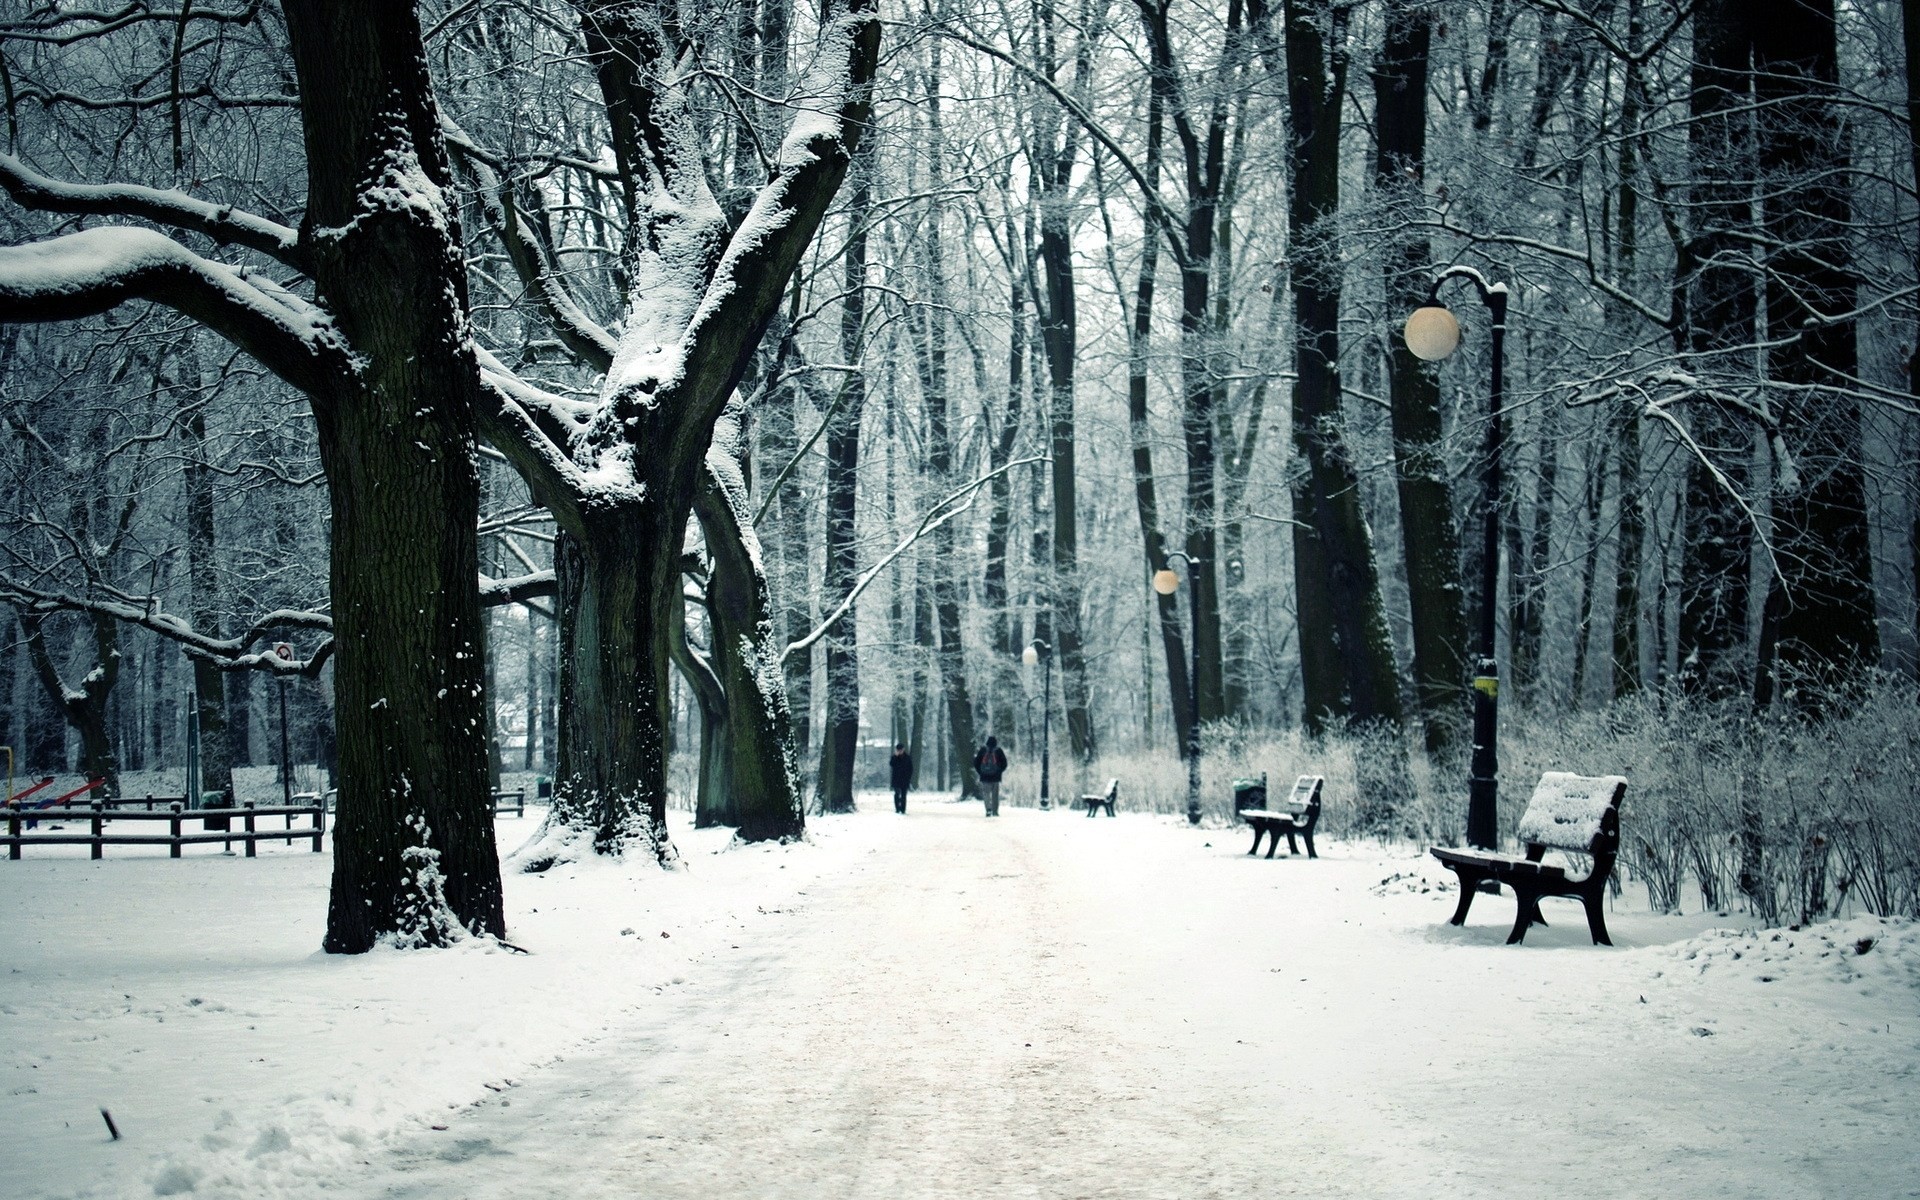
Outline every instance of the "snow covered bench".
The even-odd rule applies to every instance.
[[[1602,914],[1602,897],[1615,863],[1619,842],[1619,808],[1628,782],[1621,776],[1586,777],[1562,772],[1545,772],[1537,784],[1516,832],[1525,849],[1524,856],[1436,847],[1431,854],[1458,875],[1461,895],[1450,924],[1462,925],[1482,882],[1505,884],[1515,892],[1518,912],[1507,944],[1520,943],[1533,923],[1545,925],[1537,903],[1543,897],[1577,898],[1583,902],[1594,944],[1611,945]],[[1590,856],[1592,865],[1585,876],[1569,876],[1566,867],[1543,861],[1549,848]]]
[[[1093,817],[1102,806],[1109,817],[1114,817],[1119,781],[1117,777],[1110,779],[1104,794],[1088,794],[1080,796],[1080,801],[1085,807],[1087,817]]]
[[[1241,810],[1239,815],[1254,829],[1253,845],[1247,854],[1257,854],[1263,837],[1271,840],[1266,858],[1272,858],[1277,850],[1279,839],[1284,834],[1289,844],[1290,854],[1298,855],[1296,836],[1305,840],[1308,858],[1317,858],[1313,840],[1313,832],[1321,812],[1324,777],[1315,775],[1300,775],[1283,809],[1270,811],[1250,808]]]

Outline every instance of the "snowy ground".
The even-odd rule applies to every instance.
[[[815,820],[807,845],[728,849],[723,833],[678,829],[685,872],[595,864],[506,880],[511,934],[529,956],[479,947],[341,958],[318,954],[329,856],[273,847],[257,858],[39,852],[0,866],[0,1196],[424,1197],[1405,1196],[1920,1197],[1920,926],[1861,917],[1802,931],[1743,931],[1737,918],[1651,916],[1631,893],[1609,917],[1617,948],[1591,947],[1576,903],[1547,901],[1548,928],[1506,948],[1511,899],[1482,897],[1464,930],[1444,925],[1454,898],[1437,866],[1411,850],[1325,843],[1320,861],[1248,858],[1245,834],[1132,814],[1113,820],[1008,807],[992,822],[977,807],[917,798],[904,819],[878,794],[855,816]],[[508,849],[537,825],[534,814],[499,824]],[[102,1106],[124,1135],[109,1141]]]

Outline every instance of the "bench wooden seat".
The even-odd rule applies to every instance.
[[[1269,838],[1269,847],[1266,857],[1271,859],[1277,850],[1279,839],[1283,834],[1288,841],[1290,854],[1297,855],[1299,848],[1296,838],[1304,839],[1308,858],[1318,858],[1312,835],[1321,812],[1324,777],[1315,775],[1301,775],[1297,779],[1283,809],[1273,811],[1252,808],[1242,809],[1239,814],[1254,830],[1253,844],[1248,854],[1257,854],[1263,838]]]
[[[1107,816],[1114,817],[1119,781],[1117,777],[1110,779],[1104,794],[1085,794],[1080,797],[1080,801],[1085,807],[1086,817],[1093,817],[1100,808],[1104,807]]]
[[[1544,897],[1562,897],[1582,900],[1594,944],[1612,945],[1603,920],[1602,901],[1619,845],[1619,809],[1628,782],[1621,776],[1586,777],[1562,772],[1545,772],[1537,784],[1516,832],[1525,849],[1524,855],[1434,847],[1431,854],[1457,874],[1462,894],[1450,923],[1461,926],[1482,883],[1505,884],[1515,892],[1517,912],[1507,944],[1520,943],[1532,924],[1546,925],[1537,903]],[[1566,867],[1542,861],[1549,848],[1591,856],[1591,869],[1583,876],[1570,876]]]

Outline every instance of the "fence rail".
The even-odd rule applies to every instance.
[[[510,791],[496,791],[492,793],[493,812],[497,815],[510,814],[523,817],[526,804],[526,789],[517,789]],[[319,798],[329,812],[337,808],[337,789],[329,789]],[[312,793],[305,793],[295,797],[315,798]]]
[[[102,859],[105,845],[168,846],[172,858],[179,858],[184,845],[244,842],[246,857],[255,857],[257,842],[279,840],[291,845],[297,839],[310,839],[312,852],[320,853],[327,815],[323,806],[258,806],[247,804],[233,808],[188,810],[174,800],[167,811],[129,811],[104,804],[35,810],[7,810],[7,832],[0,840],[7,847],[9,860],[20,860],[25,846],[89,845],[92,859]],[[140,834],[107,831],[108,822],[144,822],[168,822],[168,833]],[[87,823],[87,831],[22,829],[42,822]],[[285,817],[285,829],[260,829],[255,822],[262,817]],[[209,827],[209,819],[230,825],[235,817],[242,821],[242,829]],[[184,828],[185,822],[202,821],[202,832],[189,832]],[[295,828],[294,819],[303,816],[311,820],[311,828]]]

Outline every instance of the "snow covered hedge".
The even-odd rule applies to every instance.
[[[1920,715],[1910,683],[1875,682],[1849,717],[1816,725],[1789,716],[1754,718],[1743,703],[1708,707],[1674,696],[1643,695],[1600,710],[1538,713],[1507,707],[1500,728],[1501,831],[1510,840],[1530,788],[1544,770],[1626,775],[1630,784],[1623,815],[1621,871],[1646,884],[1655,908],[1749,909],[1768,920],[1802,920],[1850,910],[1920,918],[1920,806],[1914,801],[1914,780],[1920,777]],[[1465,767],[1434,769],[1408,741],[1402,803],[1393,812],[1360,811],[1358,778],[1397,756],[1375,736],[1351,735],[1311,739],[1295,731],[1277,734],[1214,730],[1204,758],[1203,803],[1209,824],[1232,824],[1231,780],[1266,771],[1271,793],[1281,796],[1299,772],[1327,776],[1321,828],[1329,835],[1443,844],[1459,841],[1466,812]],[[1184,814],[1187,780],[1185,766],[1168,749],[1103,756],[1080,774],[1056,756],[1051,791],[1066,802],[1119,776],[1123,810]],[[1017,758],[1005,791],[1025,804],[1038,792],[1038,764]]]

